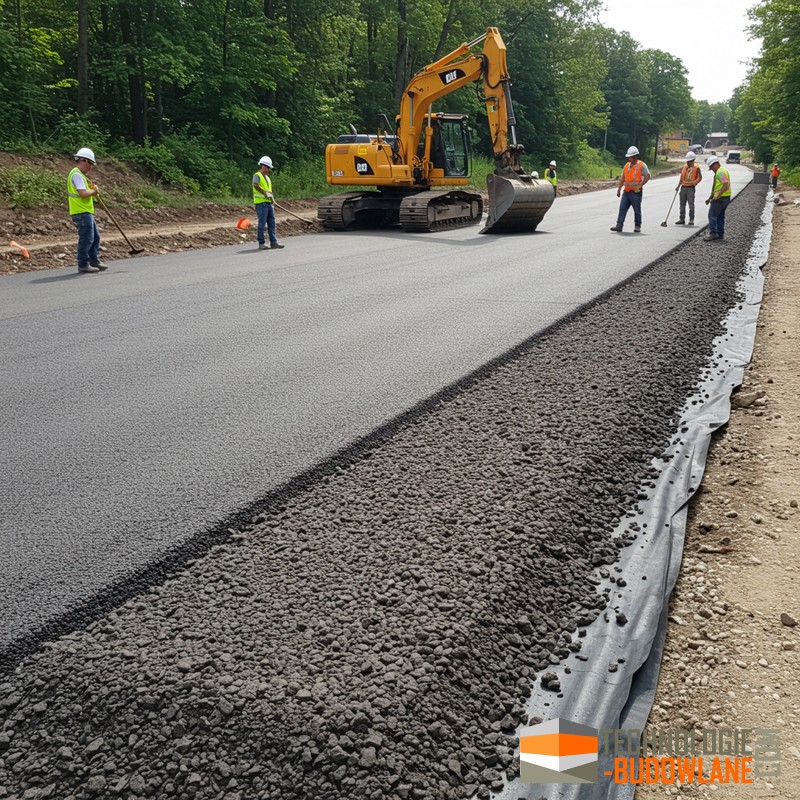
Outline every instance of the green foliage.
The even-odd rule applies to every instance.
[[[558,171],[559,178],[582,180],[602,180],[620,174],[621,162],[608,152],[595,149],[584,143],[580,143],[575,149],[574,154],[566,161],[559,162]]]
[[[181,169],[173,152],[166,145],[152,145],[148,143],[143,147],[130,145],[117,149],[115,155],[142,164],[149,168],[154,178],[165,182],[176,188],[185,189],[192,192],[198,191],[199,185],[197,181],[186,176]]]
[[[762,51],[748,80],[737,97],[736,118],[740,125],[743,143],[754,148],[754,161],[763,162],[778,160],[790,168],[800,165],[800,93],[797,88],[800,84],[800,5],[797,0],[763,0],[750,11],[753,34],[762,38]]]
[[[168,206],[173,204],[172,198],[163,191],[154,186],[141,186],[137,188],[131,205],[136,208],[152,208],[160,206]]]
[[[109,136],[107,131],[103,130],[97,122],[86,116],[82,117],[75,113],[65,113],[42,143],[48,150],[70,154],[82,147],[91,147],[99,158],[107,151]]]
[[[66,178],[55,173],[23,167],[0,168],[0,196],[4,197],[13,208],[24,209],[40,206],[65,202],[66,186]]]
[[[800,189],[800,167],[795,167],[789,170],[781,172],[780,180],[790,184]]]

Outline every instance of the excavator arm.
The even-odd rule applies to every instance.
[[[422,131],[428,134],[425,150],[426,158],[430,152],[430,126],[426,121],[434,103],[443,97],[471,83],[483,80],[484,97],[496,166],[522,173],[519,160],[524,148],[516,143],[515,126],[506,58],[506,47],[497,28],[491,27],[483,35],[459,47],[416,73],[407,86],[402,96],[397,129],[401,156],[406,163],[412,162]],[[479,53],[473,52],[482,42],[483,50]]]

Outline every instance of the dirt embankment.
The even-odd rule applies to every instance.
[[[724,786],[725,798],[771,797],[792,800],[800,798],[800,650],[797,624],[800,620],[800,357],[798,326],[800,311],[800,205],[793,204],[800,192],[785,192],[787,204],[774,207],[774,232],[768,261],[764,268],[765,288],[753,356],[740,390],[733,396],[731,420],[712,445],[702,485],[691,505],[682,570],[671,603],[670,623],[658,692],[649,723],[654,728],[742,728],[778,731],[781,758],[773,772],[757,778],[757,786]],[[676,787],[640,786],[637,799],[680,793]],[[709,787],[683,786],[680,795],[695,796],[706,793]]]

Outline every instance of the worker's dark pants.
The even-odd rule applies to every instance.
[[[274,206],[272,202],[255,203],[255,209],[258,217],[257,238],[259,244],[265,244],[265,227],[266,227],[270,243],[277,242]]]
[[[100,234],[96,224],[94,215],[88,212],[71,215],[71,218],[77,229],[78,235],[77,261],[78,267],[84,267],[95,264],[99,261]]]
[[[721,239],[724,239],[725,213],[731,199],[730,197],[724,197],[717,200],[712,200],[709,205],[708,219],[710,236]]]
[[[771,180],[773,189],[777,188],[778,181],[778,177],[776,176],[771,176]]]
[[[694,222],[695,212],[695,186],[681,186],[680,190],[679,199],[680,206],[679,219],[680,223],[685,221],[685,213],[687,202],[689,207],[689,218],[690,222]]]
[[[641,209],[642,191],[623,192],[621,196],[617,222],[617,226],[623,226],[629,208],[633,207],[634,212],[634,222],[636,226],[641,226]]]

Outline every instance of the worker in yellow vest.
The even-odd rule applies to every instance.
[[[680,192],[679,197],[680,208],[679,217],[675,224],[682,225],[686,224],[685,215],[687,203],[689,208],[689,226],[694,226],[695,208],[695,199],[696,187],[702,179],[701,169],[695,162],[696,155],[693,151],[689,151],[686,156],[686,162],[681,172],[676,192]]]
[[[730,173],[726,168],[721,166],[719,158],[711,155],[706,162],[709,169],[714,171],[714,180],[711,194],[705,202],[709,207],[708,217],[709,227],[708,235],[704,237],[704,241],[724,241],[725,213],[732,197]]]
[[[80,148],[74,155],[76,165],[68,175],[67,190],[70,216],[78,232],[77,264],[79,273],[96,273],[107,269],[106,265],[102,264],[99,258],[100,236],[94,215],[94,197],[100,193],[97,187],[87,176],[96,164],[94,152],[88,148]]]
[[[259,169],[252,177],[253,200],[258,220],[257,237],[260,250],[275,249],[283,249],[284,245],[278,243],[276,235],[276,228],[274,206],[274,199],[270,174],[273,164],[271,157],[265,156],[259,160]],[[265,243],[265,226],[267,230],[270,246]]]
[[[545,169],[544,174],[544,178],[553,185],[555,191],[557,187],[558,181],[557,176],[556,161],[552,159],[548,166]]]
[[[634,214],[634,233],[640,233],[641,229],[642,216],[641,212],[642,192],[644,186],[650,179],[650,173],[646,164],[639,159],[639,151],[635,146],[631,146],[626,153],[627,162],[624,167],[618,183],[617,197],[621,197],[618,214],[617,223],[609,229],[613,232],[621,232],[628,210],[633,206]]]

